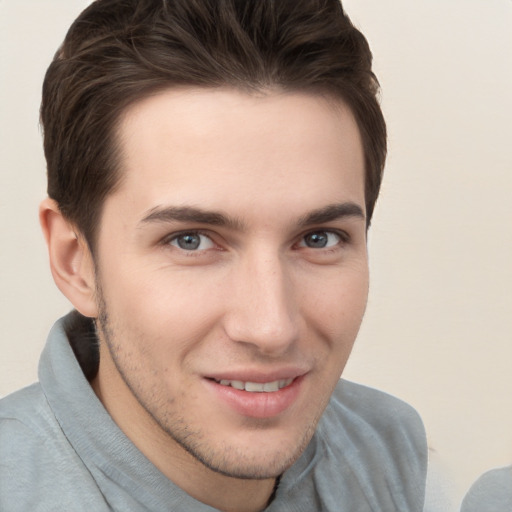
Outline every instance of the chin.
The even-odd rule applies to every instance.
[[[231,478],[261,480],[277,478],[292,465],[301,455],[309,443],[314,432],[314,428],[308,427],[300,436],[294,436],[292,432],[288,432],[286,436],[274,436],[269,432],[261,431],[256,435],[252,435],[242,443],[233,443],[232,439],[216,444],[215,447],[205,446],[200,442],[192,444],[186,440],[179,442],[186,451],[210,470]]]
[[[199,459],[207,468],[215,472],[231,478],[257,480],[263,480],[277,478],[293,464],[300,454],[294,454],[291,458],[288,454],[280,453],[272,453],[267,457],[259,455],[252,459],[239,453],[238,457],[234,454],[223,454],[220,460],[203,460]]]

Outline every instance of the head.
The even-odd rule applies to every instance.
[[[162,471],[191,494],[205,487],[205,478],[192,485],[198,470],[232,479],[271,480],[287,469],[306,447],[347,360],[365,310],[368,282],[366,232],[378,193],[385,156],[385,126],[376,98],[377,84],[371,70],[371,55],[364,37],[352,26],[337,0],[167,0],[101,0],[91,5],[74,23],[46,76],[42,110],[50,194],[55,206],[43,208],[42,219],[49,244],[55,281],[82,314],[96,319],[100,344],[100,371],[92,385],[119,426]]]

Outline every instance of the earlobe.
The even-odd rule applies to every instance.
[[[95,297],[95,277],[93,260],[88,245],[81,235],[77,233],[73,225],[64,218],[57,204],[54,200],[47,198],[41,204],[39,210],[39,216],[41,227],[47,243],[51,270],[55,283],[60,290],[80,313],[88,317],[97,317],[97,309]]]

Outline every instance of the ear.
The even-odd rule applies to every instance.
[[[63,216],[57,204],[54,200],[47,198],[41,204],[39,210],[39,217],[41,226],[48,247],[51,271],[56,285],[80,313],[88,317],[98,317],[98,312],[95,297],[95,276],[93,259],[86,241]]]

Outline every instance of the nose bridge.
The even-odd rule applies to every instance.
[[[297,316],[298,308],[294,291],[294,287],[289,270],[277,251],[265,249],[251,251],[245,258],[240,260],[237,274],[235,279],[231,310],[228,316],[227,329],[229,337],[235,341],[251,344],[257,347],[261,352],[278,354],[286,351],[297,337],[299,328]]]

